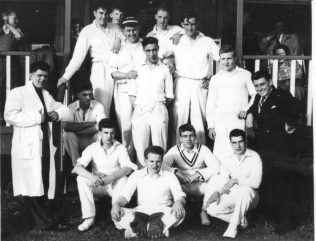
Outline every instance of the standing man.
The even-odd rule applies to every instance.
[[[119,6],[113,6],[111,9],[110,16],[110,20],[109,24],[111,28],[116,28],[122,31],[122,23],[124,15],[123,12],[122,8]]]
[[[133,161],[135,158],[135,151],[132,136],[132,125],[131,121],[133,112],[133,107],[128,94],[131,79],[136,79],[138,76],[137,69],[144,64],[146,57],[142,45],[139,40],[139,25],[137,20],[133,17],[127,17],[123,22],[123,30],[126,37],[126,41],[123,44],[118,54],[112,53],[109,64],[112,77],[115,81],[114,96],[115,110],[122,136],[122,143],[128,150],[129,156]]]
[[[183,190],[187,195],[191,195],[199,197],[203,196],[208,182],[213,176],[218,174],[220,169],[220,164],[218,160],[206,146],[196,142],[196,133],[194,127],[189,124],[185,124],[179,127],[180,142],[181,143],[173,147],[164,155],[164,164],[168,170],[172,171],[177,177],[181,184]],[[200,215],[202,225],[209,225],[210,221],[205,210],[202,209]]]
[[[72,118],[64,122],[63,121],[64,133],[64,140],[65,148],[71,158],[73,166],[75,166],[80,155],[79,153],[85,149],[88,146],[99,139],[98,130],[98,124],[100,120],[105,118],[105,113],[104,106],[100,103],[92,99],[93,97],[92,84],[88,81],[82,82],[75,86],[75,90],[78,100],[74,102],[68,106],[72,116]]]
[[[116,202],[122,190],[127,179],[127,177],[132,171],[137,169],[137,166],[130,161],[126,148],[120,143],[115,140],[115,136],[114,123],[108,119],[102,119],[99,123],[99,129],[101,140],[96,141],[85,149],[73,170],[74,173],[78,174],[77,181],[83,219],[84,219],[83,223],[78,226],[78,231],[86,231],[94,224],[95,220],[96,211],[95,209],[94,196],[104,196],[106,195],[112,197],[112,204]],[[85,169],[91,161],[92,165],[92,173]]]
[[[168,25],[168,23],[170,19],[170,12],[169,10],[166,6],[162,5],[157,8],[155,16],[156,24],[153,28],[153,30],[147,34],[147,37],[154,37],[158,39],[159,46],[159,50],[158,55],[163,61],[164,62],[170,60],[169,56],[163,56],[164,52],[169,48],[170,44],[172,44],[174,36],[178,34],[183,34],[184,32],[182,28],[176,25]]]
[[[272,85],[272,81],[267,71],[262,70],[252,74],[252,79],[255,87],[258,93],[252,106],[248,111],[253,115],[257,149],[264,160],[264,176],[262,188],[264,201],[264,205],[275,214],[275,218],[277,222],[275,229],[275,234],[283,234],[289,232],[295,227],[297,220],[295,209],[298,190],[297,180],[301,178],[296,171],[286,168],[290,165],[289,161],[300,152],[300,135],[298,125],[299,114],[302,110],[299,101],[292,96],[289,92],[276,88]]]
[[[229,154],[221,159],[221,168],[220,175],[216,178],[212,179],[205,195],[205,202],[204,207],[210,215],[229,223],[229,225],[222,237],[236,238],[237,234],[237,226],[241,225],[242,229],[248,227],[248,221],[246,217],[247,211],[253,209],[258,205],[259,197],[257,190],[261,184],[262,176],[262,162],[259,155],[254,151],[247,148],[245,131],[239,129],[235,129],[230,132],[229,136],[232,148],[235,153]]]
[[[175,175],[168,171],[161,169],[164,150],[158,146],[150,146],[144,151],[145,161],[145,168],[134,172],[128,179],[119,197],[112,207],[111,214],[113,221],[118,229],[125,229],[125,238],[129,238],[139,236],[146,236],[150,238],[156,238],[169,235],[169,228],[177,226],[184,220],[185,212],[185,194],[181,189],[181,187]],[[124,208],[130,201],[136,190],[137,192],[138,205],[135,209]]]
[[[140,166],[144,166],[144,150],[148,147],[150,142],[154,145],[160,145],[165,151],[167,146],[168,122],[168,112],[166,106],[171,102],[174,97],[173,92],[173,80],[168,68],[158,59],[158,39],[151,37],[146,37],[142,43],[146,57],[146,61],[137,71],[137,78],[133,80],[129,93],[132,102],[135,107],[132,119],[132,131],[133,139],[139,163]]]
[[[176,45],[170,45],[169,51],[167,51],[163,56],[169,56],[173,53],[175,60],[176,69],[175,88],[175,100],[173,104],[173,129],[174,131],[172,144],[178,143],[178,136],[176,132],[180,126],[189,122],[196,128],[197,141],[202,144],[205,144],[205,132],[206,126],[205,113],[206,101],[208,90],[208,85],[210,77],[210,59],[219,60],[218,50],[220,50],[212,38],[205,36],[197,30],[198,28],[198,18],[196,14],[192,13],[189,13],[182,16],[182,26],[186,33],[181,37],[180,42]]]
[[[56,175],[54,155],[56,149],[52,143],[52,123],[64,119],[68,119],[70,114],[68,108],[60,103],[56,102],[53,98],[43,87],[48,76],[49,66],[44,62],[33,62],[30,67],[30,81],[24,86],[12,89],[7,98],[5,108],[4,117],[7,123],[14,126],[11,155],[12,159],[12,175],[14,196],[22,195],[26,202],[36,224],[38,228],[43,230],[53,227],[56,223],[46,208],[47,199],[54,199],[56,182]]]
[[[112,100],[114,87],[114,83],[108,72],[108,62],[111,50],[120,44],[120,39],[124,39],[124,37],[120,30],[108,27],[107,22],[109,13],[107,8],[102,5],[98,5],[94,10],[94,19],[93,23],[83,28],[79,35],[72,58],[66,69],[64,74],[58,81],[58,86],[69,81],[69,80],[80,67],[89,51],[92,59],[92,65],[90,78],[93,88],[93,94],[95,99],[103,104],[105,108],[105,113],[108,118],[110,115],[110,108]]]
[[[234,49],[231,45],[223,45],[219,51],[222,70],[212,77],[210,84],[206,107],[206,117],[208,129],[208,134],[211,139],[215,139],[213,154],[221,160],[221,156],[228,152],[232,152],[232,151],[229,139],[229,133],[236,128],[245,130],[245,119],[247,115],[247,111],[253,103],[256,93],[256,91],[251,80],[251,72],[236,66],[236,53]],[[249,94],[251,98],[249,102]]]

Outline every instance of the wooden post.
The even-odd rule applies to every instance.
[[[240,64],[242,64],[242,59],[243,51],[242,47],[243,35],[243,14],[244,0],[237,0],[237,18],[236,43],[236,50],[238,62]]]
[[[71,35],[71,0],[65,0],[65,20],[64,43],[64,53],[69,53],[71,48],[70,49]]]

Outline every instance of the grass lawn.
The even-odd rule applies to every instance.
[[[55,241],[65,240],[69,241],[106,240],[121,241],[125,240],[123,231],[117,230],[114,226],[110,218],[110,207],[108,200],[97,202],[97,213],[98,211],[97,221],[93,228],[87,232],[81,233],[76,230],[81,221],[80,203],[76,191],[72,192],[72,195],[67,195],[59,209],[66,218],[66,222],[68,225],[68,229],[63,231],[57,231],[23,230],[23,225],[27,226],[23,221],[23,217],[25,210],[21,210],[21,199],[12,197],[12,185],[8,184],[2,191],[2,205],[1,209],[2,223],[1,230],[2,236],[2,240],[10,240],[23,241],[27,240],[42,241]],[[258,240],[270,240],[303,241],[314,240],[313,218],[312,195],[307,195],[300,202],[300,209],[299,226],[290,233],[280,236],[273,234],[273,224],[264,215],[254,211],[251,214],[249,220],[250,225],[245,231],[241,231],[235,240],[245,240],[249,241]],[[227,224],[219,220],[213,219],[210,227],[204,227],[200,225],[199,214],[195,207],[188,209],[184,223],[177,228],[171,229],[169,238],[163,238],[159,240],[193,241],[198,240],[204,241],[209,240],[215,241],[220,240],[226,240],[222,236],[227,226]],[[146,238],[132,239],[135,240],[149,240]]]

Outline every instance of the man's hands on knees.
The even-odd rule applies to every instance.
[[[111,212],[111,216],[114,221],[119,222],[124,213],[122,208],[119,205],[115,204],[112,207]]]
[[[113,181],[114,181],[114,179],[113,175],[101,175],[100,177],[103,183],[103,185],[107,185]]]
[[[236,184],[238,184],[238,180],[236,179],[232,179],[226,183],[223,189],[223,193],[229,193],[231,188]]]
[[[89,178],[93,185],[94,186],[96,187],[100,185],[104,185],[104,183],[101,176],[99,176],[95,174],[91,174]]]
[[[218,192],[214,192],[209,198],[206,203],[205,208],[206,208],[211,204],[216,201],[217,205],[219,204],[220,200],[220,193]]]
[[[208,131],[208,136],[212,139],[214,140],[216,136],[215,128],[209,128]]]
[[[173,206],[171,211],[172,215],[173,213],[177,219],[180,219],[184,217],[185,213],[185,211],[183,203],[180,201],[176,201]]]

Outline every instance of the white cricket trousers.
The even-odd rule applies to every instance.
[[[94,62],[92,63],[90,80],[92,84],[93,90],[94,99],[98,101],[104,105],[106,117],[110,117],[110,109],[112,101],[114,88],[114,81],[107,72],[108,71],[107,62],[101,61],[99,62]]]
[[[174,133],[171,134],[173,138],[172,143],[174,145],[179,143],[179,135],[178,130],[181,125],[186,124],[190,119],[190,122],[194,127],[196,131],[198,143],[205,144],[206,140],[205,134],[206,124],[206,102],[208,90],[203,88],[202,87],[203,80],[195,80],[187,78],[181,77],[177,77],[175,80],[175,99],[173,103],[173,114],[172,123]]]
[[[256,190],[248,186],[244,186],[234,185],[231,189],[229,194],[222,194],[220,197],[220,202],[218,205],[214,202],[206,209],[207,213],[212,216],[232,224],[239,225],[241,221],[245,216],[247,211],[253,209],[258,205],[259,201],[259,195]]]
[[[240,129],[245,131],[245,120],[243,119],[239,119],[238,116],[238,111],[234,112],[229,112],[223,113],[219,112],[215,113],[216,117],[215,118],[215,129],[216,135],[214,145],[213,154],[220,159],[224,156],[230,153],[233,153],[233,150],[231,146],[229,136],[230,132],[234,129]]]
[[[95,201],[94,197],[100,197],[107,196],[112,197],[112,205],[117,200],[127,180],[127,177],[123,177],[107,185],[101,186],[102,185],[98,185],[96,188],[93,184],[89,179],[78,175],[77,180],[78,190],[81,204],[82,216],[83,220],[84,219],[92,217],[95,217],[96,213],[94,199]]]
[[[64,145],[67,152],[71,158],[73,166],[77,165],[77,161],[80,156],[80,152],[82,152],[85,148],[99,139],[99,135],[97,134],[89,136],[80,136],[73,132],[64,132],[63,135],[64,141]]]
[[[131,123],[133,112],[133,107],[129,97],[128,93],[120,91],[120,85],[124,85],[122,84],[115,83],[114,96],[115,109],[119,127],[121,132],[122,138],[122,144],[127,148],[130,159],[133,161],[135,160],[136,156],[132,135],[132,121]]]
[[[123,216],[122,216],[120,221],[118,222],[117,223],[114,219],[113,221],[116,227],[116,228],[120,229],[131,230],[130,223],[134,220],[135,216],[135,212],[141,212],[150,215],[155,213],[162,212],[163,214],[162,218],[161,218],[164,225],[163,230],[163,235],[170,227],[175,227],[179,225],[183,222],[184,218],[178,219],[175,216],[171,211],[172,209],[171,207],[163,206],[151,207],[153,206],[147,207],[138,206],[138,207],[132,209],[128,208],[123,208]]]
[[[168,111],[163,103],[157,103],[154,107],[148,108],[144,108],[139,105],[135,108],[132,119],[132,130],[133,142],[136,150],[138,161],[139,167],[144,167],[144,151],[150,144],[162,147],[166,151],[167,144],[168,128]]]

